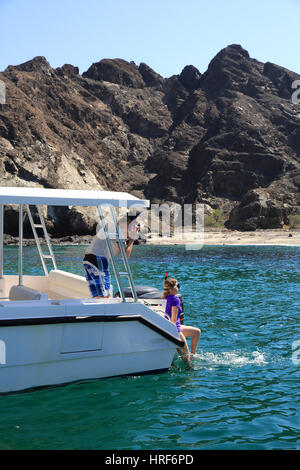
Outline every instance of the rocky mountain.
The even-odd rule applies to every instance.
[[[124,190],[154,202],[204,203],[207,211],[219,208],[225,216],[227,227],[240,230],[254,230],[258,228],[279,228],[285,224],[289,215],[298,211],[300,206],[300,105],[292,103],[292,83],[300,76],[282,67],[268,62],[264,64],[254,59],[240,45],[230,45],[216,55],[202,75],[193,65],[186,66],[179,75],[165,79],[144,63],[139,65],[120,59],[105,59],[93,64],[81,76],[77,67],[67,64],[54,70],[44,57],[37,57],[18,66],[9,66],[0,76],[6,87],[6,104],[0,104],[0,186],[31,186],[53,188]],[[95,214],[83,208],[65,209],[52,207],[48,210],[47,221],[52,235],[87,234],[94,232]],[[17,227],[12,216],[4,229],[8,233],[15,234]],[[6,213],[13,215],[11,207]]]

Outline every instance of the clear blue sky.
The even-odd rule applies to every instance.
[[[53,68],[69,63],[79,67],[81,74],[93,63],[105,58],[122,58],[129,61],[144,62],[165,77],[180,73],[185,65],[195,65],[203,74],[211,60],[220,50],[230,44],[240,44],[249,52],[250,56],[263,62],[270,61],[300,74],[299,26],[300,12],[300,0],[95,0],[0,0],[0,39],[1,43],[0,72],[10,65],[17,65],[39,55],[45,56]]]

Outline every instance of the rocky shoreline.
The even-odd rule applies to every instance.
[[[67,245],[87,245],[92,241],[93,236],[89,235],[82,236],[76,235],[69,235],[71,236],[66,236],[59,238],[51,238],[51,244],[55,246],[56,245],[60,246]],[[4,234],[4,246],[13,246],[18,245],[18,237]],[[35,246],[35,238],[23,238],[23,246]],[[39,238],[41,245],[47,244],[44,238]]]

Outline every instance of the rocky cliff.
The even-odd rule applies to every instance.
[[[77,67],[67,64],[54,70],[44,57],[37,57],[18,66],[9,66],[0,76],[6,87],[6,104],[0,104],[0,186],[30,186],[56,188],[124,190],[154,202],[205,203],[207,210],[220,208],[225,216],[227,228],[254,230],[258,228],[280,228],[287,222],[288,214],[298,211],[300,204],[300,105],[292,103],[292,82],[300,76],[275,64],[263,63],[249,57],[248,52],[238,45],[231,45],[220,51],[202,75],[193,65],[186,66],[179,75],[163,78],[143,62],[139,65],[119,59],[104,59],[91,65],[81,76]],[[53,236],[93,233],[95,219],[93,213],[83,209],[51,208],[46,219]],[[12,217],[4,229],[14,235],[16,228]]]

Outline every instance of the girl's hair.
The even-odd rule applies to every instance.
[[[162,298],[166,298],[176,286],[177,284],[177,280],[173,278],[169,278],[169,277],[165,279],[164,284],[164,289]]]

